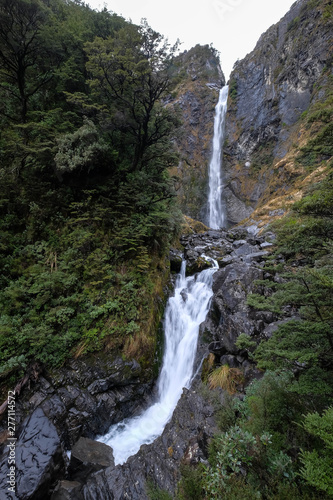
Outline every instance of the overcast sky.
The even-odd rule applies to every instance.
[[[141,18],[146,18],[151,27],[165,36],[173,44],[178,37],[182,43],[181,50],[189,49],[197,44],[212,44],[220,53],[222,69],[227,79],[236,60],[241,59],[253,49],[261,34],[283,17],[295,0],[168,0],[161,2],[153,0],[85,0],[93,9],[101,10],[105,5],[107,9],[128,19],[135,23],[140,23]]]

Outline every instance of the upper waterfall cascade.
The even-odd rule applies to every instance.
[[[165,350],[161,372],[158,381],[158,393],[157,400],[140,416],[125,420],[112,426],[107,434],[99,438],[98,440],[112,447],[116,464],[122,464],[131,456],[138,452],[142,444],[151,444],[163,431],[165,426],[171,417],[184,388],[189,386],[193,377],[194,361],[197,348],[197,342],[200,324],[205,320],[209,307],[210,300],[213,294],[212,289],[213,274],[218,267],[217,261],[213,261],[213,267],[205,270],[195,276],[185,277],[186,264],[184,260],[180,273],[177,278],[174,296],[169,299],[166,309],[164,322],[165,340]]]
[[[225,225],[225,213],[222,201],[222,151],[224,140],[225,118],[227,110],[228,86],[224,86],[220,91],[218,102],[215,109],[213,145],[213,150],[209,168],[209,186],[208,209],[209,209],[208,224],[212,229],[219,229]]]

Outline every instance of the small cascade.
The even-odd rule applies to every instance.
[[[213,152],[209,167],[209,187],[208,208],[209,212],[208,217],[208,225],[213,229],[219,229],[225,225],[225,215],[222,200],[222,176],[221,172],[222,164],[222,151],[224,139],[225,118],[227,109],[228,86],[224,86],[220,91],[218,102],[215,109],[213,145]]]
[[[111,427],[106,435],[102,436],[98,440],[112,447],[116,464],[122,464],[131,456],[138,452],[142,444],[151,444],[163,431],[165,426],[170,419],[181,395],[184,387],[189,387],[192,379],[200,324],[205,320],[209,307],[210,300],[213,294],[212,289],[213,275],[218,267],[217,261],[213,261],[213,267],[205,270],[195,276],[185,277],[186,262],[184,260],[180,273],[177,278],[174,296],[169,299],[166,309],[164,322],[165,342],[165,350],[161,372],[157,383],[158,391],[157,401],[153,404],[140,416],[125,420]]]

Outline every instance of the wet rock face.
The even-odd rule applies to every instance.
[[[245,333],[250,336],[256,333],[256,323],[249,321],[249,309],[246,304],[247,294],[251,292],[254,281],[263,277],[263,271],[251,262],[238,261],[228,265],[216,273],[214,277],[214,297],[212,303],[212,307],[214,312],[215,324],[210,321],[209,326],[215,340],[219,340],[226,353],[233,354],[238,354],[239,350],[236,346],[235,343],[240,333]],[[219,322],[216,326],[216,318]]]
[[[169,253],[170,267],[170,271],[173,273],[179,273],[181,269],[182,260],[183,260],[182,254],[179,250],[172,248],[171,248]]]
[[[135,361],[125,361],[119,357],[114,359],[106,357],[93,356],[78,360],[72,360],[64,367],[51,374],[46,374],[40,377],[37,383],[24,391],[16,403],[16,412],[17,426],[21,423],[27,414],[31,414],[35,409],[40,408],[48,419],[54,423],[65,449],[71,449],[81,436],[92,438],[107,431],[110,425],[124,418],[130,413],[137,411],[150,395],[153,381],[145,382],[140,365]]]
[[[224,194],[230,223],[237,223],[250,215],[263,199],[269,199],[278,189],[287,190],[291,187],[288,171],[273,169],[287,154],[294,141],[301,142],[303,132],[299,122],[300,117],[317,98],[316,86],[330,63],[330,53],[332,41],[331,26],[323,14],[325,6],[323,1],[313,2],[306,0],[298,0],[281,20],[262,35],[253,51],[235,65],[230,77],[228,111],[226,121],[226,140],[224,150],[225,187]]]
[[[78,360],[71,360],[67,366],[56,371],[53,375],[45,374],[30,389],[26,388],[16,402],[16,427],[23,426],[16,445],[17,493],[20,500],[31,499],[42,500],[49,499],[57,480],[63,480],[57,487],[55,499],[80,499],[82,482],[91,471],[97,471],[113,463],[112,449],[98,442],[98,449],[93,448],[95,442],[85,438],[95,438],[97,434],[104,434],[111,425],[141,410],[151,396],[153,380],[145,381],[140,365],[135,361],[125,361],[121,358],[113,358],[93,356]],[[3,453],[0,471],[0,481],[6,478],[8,466],[6,441],[0,449]],[[67,458],[64,453],[66,449],[72,449],[74,444],[74,453],[70,468],[71,480],[68,484],[65,480],[66,474]],[[1,424],[6,427],[4,419]],[[25,420],[26,414],[31,415]]]
[[[48,492],[59,476],[65,472],[65,459],[64,450],[60,438],[54,425],[45,415],[42,409],[38,408],[26,419],[22,425],[22,429],[16,442],[14,450],[16,475],[15,473],[16,496],[21,500],[32,499],[39,500],[43,500],[48,497]],[[2,492],[8,491],[7,478],[9,461],[10,446],[6,446],[1,462],[0,471],[0,487]],[[15,496],[9,497],[7,498],[15,498]]]

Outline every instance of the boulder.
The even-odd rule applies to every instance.
[[[84,500],[81,492],[82,488],[82,484],[76,481],[61,480],[57,485],[51,497],[51,500]]]
[[[108,467],[114,464],[113,452],[111,447],[103,443],[86,438],[81,437],[74,446],[71,452],[71,456],[69,468],[69,475],[73,480],[84,482],[87,476],[92,473]]]
[[[221,356],[220,360],[220,364],[223,365],[227,365],[231,368],[239,368],[240,364],[241,363],[237,360],[236,356],[228,354],[229,355],[225,355]]]
[[[170,267],[171,272],[178,273],[180,272],[183,258],[182,253],[178,250],[174,248],[171,248],[169,253]]]

